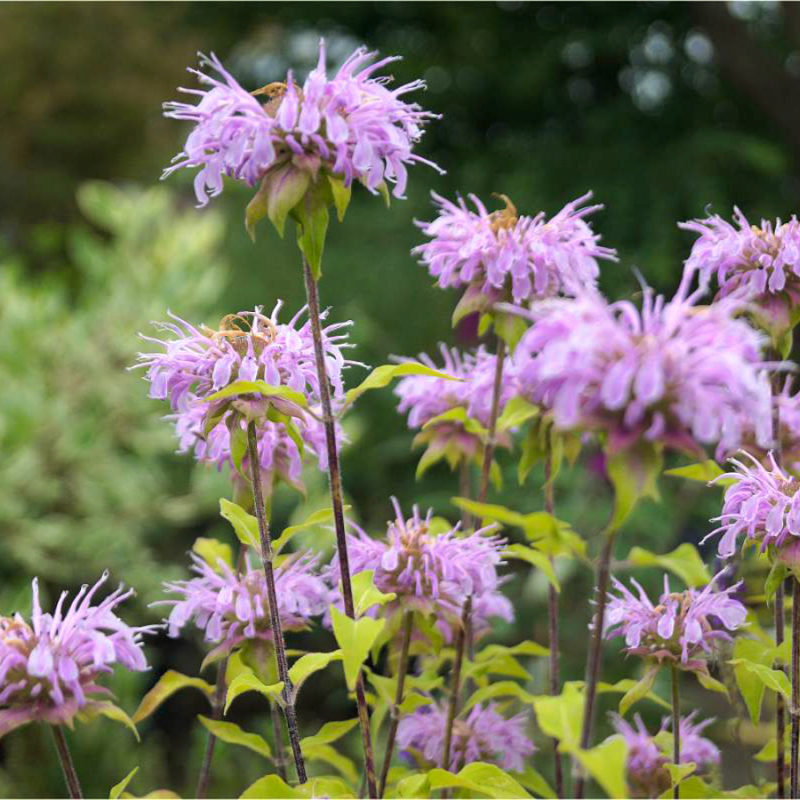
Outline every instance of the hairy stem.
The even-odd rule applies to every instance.
[[[450,761],[453,726],[458,712],[461,684],[461,673],[463,662],[468,621],[471,613],[472,599],[470,595],[464,604],[461,624],[457,631],[455,645],[455,654],[451,680],[451,691],[449,701],[442,756],[442,765],[443,769],[449,769]]]
[[[596,599],[596,609],[591,634],[589,657],[587,662],[584,712],[580,745],[582,749],[588,749],[592,740],[594,717],[594,709],[601,662],[602,640],[609,579],[611,556],[616,533],[616,529],[609,529],[604,534],[603,546],[598,564],[595,595]],[[583,797],[585,785],[585,776],[581,771],[576,782],[575,793],[576,800]]]
[[[274,762],[278,776],[285,781],[287,780],[287,774],[286,757],[280,711],[275,703],[270,702],[270,712],[273,731],[273,735],[275,751]]]
[[[794,577],[791,582],[793,587],[792,606],[792,640],[791,663],[791,753],[790,770],[791,798],[798,798],[798,750],[800,743],[800,582]]]
[[[213,756],[217,737],[209,731],[206,747],[195,794],[198,800],[204,800],[210,779]],[[217,678],[214,695],[212,701],[212,719],[217,720],[221,719],[224,706],[226,691],[226,672],[228,660],[226,657],[218,666],[217,673]]]
[[[290,678],[282,628],[279,614],[274,572],[272,547],[261,485],[255,422],[249,422],[247,430],[248,440],[248,457],[251,473],[254,504],[259,529],[261,556],[266,581],[271,627],[279,678],[284,684],[282,692],[283,710],[295,763],[299,784],[308,781],[301,749],[295,709],[294,693]]]
[[[558,593],[551,583],[548,588],[548,646],[550,651],[549,662],[549,679],[551,695],[556,696],[560,693],[559,654],[559,606]],[[545,480],[544,491],[546,512],[552,516],[555,512],[554,487],[554,479],[552,467],[552,455],[548,443],[548,453],[545,463]],[[561,756],[558,749],[559,743],[557,739],[553,739],[555,789],[557,798],[564,798],[563,769]]]
[[[399,659],[397,670],[397,683],[394,703],[391,712],[391,720],[380,778],[379,789],[379,795],[383,797],[385,790],[387,778],[391,763],[400,716],[399,707],[404,699],[404,687],[409,658],[409,653],[413,619],[413,612],[407,611],[404,616],[402,636]]]
[[[675,765],[680,765],[680,760],[681,749],[680,742],[680,711],[679,688],[679,678],[677,670],[673,663],[671,666],[671,685],[672,717],[673,739],[673,761]],[[673,796],[675,800],[679,800],[680,796],[680,788],[677,782],[673,789]]]
[[[60,763],[66,784],[71,798],[83,798],[81,787],[63,730],[62,726],[58,725],[53,725],[51,727]]]
[[[351,619],[355,617],[343,508],[342,479],[331,400],[329,382],[325,364],[321,325],[318,287],[305,256],[302,260],[309,315],[314,343],[315,358],[326,441],[329,481],[341,578],[343,601],[345,612]],[[369,798],[378,797],[368,709],[364,684],[363,673],[359,673],[356,685],[356,698],[365,758],[365,768]]]

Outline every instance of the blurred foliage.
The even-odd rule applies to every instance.
[[[394,203],[390,213],[365,192],[355,193],[345,225],[331,224],[321,294],[334,319],[352,319],[356,358],[373,365],[446,342],[475,344],[473,329],[449,330],[455,294],[438,290],[407,253],[420,239],[412,220],[431,216],[428,193],[506,192],[524,212],[552,211],[590,188],[606,207],[593,224],[621,254],[621,264],[604,267],[602,286],[614,298],[638,289],[634,266],[659,290],[673,290],[689,242],[673,223],[703,213],[707,203],[726,215],[735,202],[753,216],[786,216],[798,206],[798,167],[795,143],[718,58],[716,36],[694,4],[346,3],[331,4],[7,4],[0,9],[0,121],[0,375],[0,527],[3,537],[0,609],[28,608],[30,576],[40,574],[51,592],[94,579],[106,567],[140,591],[130,617],[144,619],[163,579],[181,573],[194,536],[220,533],[216,499],[227,492],[226,479],[177,457],[164,405],[148,399],[140,373],[127,371],[151,319],[163,319],[167,308],[188,319],[212,320],[223,313],[283,298],[291,311],[304,301],[293,235],[279,242],[265,225],[253,247],[242,226],[248,190],[230,185],[211,210],[195,211],[189,175],[173,178],[173,189],[117,189],[88,179],[152,186],[180,145],[186,129],[160,117],[160,104],[194,81],[184,71],[199,50],[215,50],[248,87],[262,85],[291,66],[303,75],[315,58],[318,36],[325,34],[334,61],[360,42],[405,57],[392,70],[400,83],[423,75],[430,86],[419,102],[444,116],[426,135],[420,151],[448,169],[443,178],[421,166],[412,171],[408,200]],[[350,441],[343,462],[347,492],[363,523],[378,532],[387,518],[389,494],[454,517],[455,478],[438,466],[416,485],[410,436],[388,390],[365,396],[347,422]],[[138,747],[103,720],[71,736],[88,794],[102,795],[137,763],[136,792],[162,786],[191,793],[205,737],[192,718],[204,710],[201,699],[179,695],[142,727],[146,742]],[[662,504],[644,503],[619,537],[618,559],[636,545],[662,554],[705,533],[718,496],[700,485],[665,477]],[[0,741],[0,795],[58,795],[62,785],[45,731],[32,728]],[[611,506],[599,454],[589,451],[558,479],[557,512],[589,539],[592,552]],[[800,60],[782,4],[731,3],[744,60],[755,47],[769,52],[792,80]],[[546,640],[546,580],[515,563],[507,589],[521,621],[497,628],[498,641]],[[582,677],[591,571],[575,562],[567,567],[571,590],[562,594],[565,676]],[[203,655],[199,642],[161,639],[150,648],[155,674],[123,678],[114,688],[127,711],[167,665],[194,675]],[[306,733],[351,712],[343,688],[320,680],[307,686],[298,711]],[[232,795],[259,775],[244,753],[220,744],[215,763],[213,792]],[[541,471],[519,488],[512,459],[505,456],[502,504],[525,512],[541,508]],[[235,711],[246,727],[268,735],[263,705],[255,702]],[[732,786],[751,778],[752,759],[725,757]],[[298,497],[287,493],[275,503],[279,523],[297,513]],[[605,677],[610,682],[630,674],[631,664],[607,657]],[[308,507],[324,504],[324,479],[311,475]],[[322,631],[292,644],[330,649],[331,634]],[[703,695],[703,711],[726,715],[725,701]],[[530,664],[536,686],[544,686],[544,664]],[[797,94],[786,93],[784,103],[800,107]],[[654,572],[643,568],[636,575],[651,582]]]

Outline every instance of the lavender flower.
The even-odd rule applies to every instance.
[[[792,555],[800,541],[800,482],[788,476],[780,469],[770,452],[767,467],[748,453],[741,451],[749,460],[749,464],[734,458],[730,460],[736,469],[719,477],[734,481],[726,490],[721,515],[711,521],[719,522],[720,526],[706,536],[702,542],[717,534],[722,534],[718,547],[719,556],[727,558],[735,553],[738,536],[742,533],[749,539],[760,543],[760,548],[763,553],[771,546],[777,549],[780,555],[783,550]]]
[[[596,283],[599,272],[598,259],[617,260],[616,251],[599,245],[600,236],[594,233],[584,218],[600,209],[603,205],[583,206],[593,195],[589,192],[568,204],[548,221],[543,211],[533,217],[521,216],[508,198],[501,194],[507,208],[490,213],[476,195],[469,195],[477,211],[471,211],[461,197],[456,205],[433,192],[433,199],[440,209],[436,220],[417,224],[430,240],[411,251],[437,280],[440,287],[473,287],[494,299],[500,299],[506,289],[517,303],[560,294],[575,295]]]
[[[197,576],[190,579],[164,583],[167,592],[179,595],[181,599],[157,601],[156,605],[171,605],[172,609],[167,620],[169,636],[176,637],[191,620],[204,634],[205,641],[218,645],[211,655],[227,654],[247,640],[272,641],[265,575],[261,566],[253,567],[247,558],[243,574],[237,574],[221,559],[213,566],[193,553],[191,570]],[[281,624],[284,631],[307,630],[312,619],[322,614],[327,608],[329,589],[316,570],[317,558],[309,553],[296,553],[279,562],[275,568],[275,580]]]
[[[342,178],[346,186],[358,179],[374,194],[388,181],[394,184],[393,195],[403,198],[407,180],[407,165],[419,162],[439,169],[436,165],[412,152],[428,120],[438,118],[415,103],[407,103],[402,96],[425,87],[420,79],[391,90],[387,88],[392,78],[372,76],[399,57],[389,57],[370,64],[376,54],[359,47],[331,79],[326,76],[326,48],[321,41],[318,64],[299,88],[290,71],[284,83],[272,83],[250,94],[242,88],[214,55],[201,57],[201,68],[209,68],[219,74],[219,79],[199,70],[189,69],[207,89],[180,89],[199,98],[198,104],[172,102],[164,104],[166,116],[195,123],[182,151],[164,173],[164,177],[181,168],[199,168],[193,187],[201,207],[222,191],[223,174],[253,186],[267,176],[276,176],[278,183],[287,181],[289,167],[315,179],[320,168]]]
[[[496,762],[503,770],[522,771],[526,760],[536,749],[525,733],[526,715],[522,713],[508,719],[499,714],[494,703],[484,707],[478,704],[472,707],[468,714],[457,717],[453,726],[449,770],[456,773],[467,764],[477,761]],[[401,718],[397,734],[398,747],[417,761],[420,768],[441,767],[447,716],[447,710],[434,703],[420,708],[416,711]]]
[[[634,798],[657,798],[670,787],[671,781],[665,766],[672,758],[661,750],[655,738],[649,734],[639,714],[634,716],[635,726],[614,713],[612,723],[616,731],[624,737],[628,747],[628,753],[626,767],[628,784]],[[695,763],[697,773],[701,774],[720,762],[720,752],[712,742],[700,735],[703,729],[715,720],[710,719],[694,724],[695,711],[680,720],[681,750],[681,763]],[[662,722],[661,733],[672,722],[666,716]]]
[[[684,669],[699,672],[707,672],[706,659],[711,654],[714,641],[732,639],[724,629],[732,631],[744,624],[746,617],[746,608],[731,596],[740,588],[741,583],[718,592],[715,588],[715,579],[701,591],[691,588],[679,593],[671,593],[668,578],[665,574],[663,591],[657,606],[653,605],[642,588],[635,580],[630,580],[639,593],[637,598],[621,582],[614,578],[612,583],[620,595],[608,594],[608,604],[603,634],[607,639],[624,635],[627,653],[661,661],[669,661]]]
[[[733,208],[736,227],[717,215],[678,224],[682,228],[700,234],[686,262],[686,269],[690,271],[699,270],[702,278],[707,281],[715,275],[720,288],[720,296],[735,294],[748,296],[767,316],[760,315],[763,321],[778,323],[781,328],[791,324],[791,312],[800,302],[800,223],[794,215],[788,222],[761,220],[761,226],[751,225],[739,208]]]
[[[576,299],[543,301],[531,315],[534,321],[515,351],[516,369],[523,394],[534,403],[551,409],[558,429],[606,431],[612,451],[642,438],[702,456],[702,445],[719,442],[719,449],[726,452],[739,446],[746,424],[763,445],[771,441],[770,387],[761,353],[764,337],[735,315],[741,306],[734,299],[723,299],[706,308],[695,305],[699,292],[687,297],[682,289],[670,303],[646,288],[641,311],[628,302],[609,303],[597,293],[587,293]]]
[[[407,376],[397,382],[394,391],[399,398],[398,411],[402,414],[408,412],[408,424],[410,428],[421,428],[438,416],[458,408],[464,409],[467,415],[485,428],[489,426],[497,357],[481,347],[474,353],[464,353],[440,343],[439,347],[443,364],[440,368],[427,354],[420,354],[417,362],[460,379],[452,380],[422,375]],[[484,443],[480,434],[473,428],[456,419],[437,422],[415,436],[414,444],[427,444],[432,452],[447,455],[453,467],[462,458],[470,460],[482,454]],[[499,414],[517,391],[515,373],[511,362],[507,361],[504,366],[499,408]],[[497,434],[497,446],[511,447],[511,439],[507,431]]]
[[[93,598],[109,576],[105,573],[90,589],[84,584],[65,612],[64,607],[68,592],[62,593],[53,613],[43,612],[40,604],[38,578],[32,581],[32,613],[29,623],[18,613],[11,617],[0,617],[0,736],[32,721],[71,725],[78,712],[89,710],[110,693],[99,682],[103,675],[112,672],[116,663],[134,672],[148,669],[142,646],[142,636],[154,632],[159,626],[129,626],[116,615],[115,608],[134,593],[121,586],[98,604],[92,605]]]
[[[500,537],[486,535],[491,527],[484,528],[466,536],[459,536],[460,523],[447,532],[436,534],[430,531],[432,510],[423,518],[415,505],[411,519],[406,520],[396,499],[391,498],[397,518],[388,523],[386,540],[375,540],[351,523],[358,535],[348,535],[348,550],[352,575],[368,570],[374,571],[374,584],[380,591],[396,593],[397,598],[385,607],[390,614],[412,610],[458,620],[465,601],[471,594],[476,600],[487,593],[495,593],[499,585],[497,571],[504,542]],[[336,555],[330,566],[330,579],[335,587],[340,577],[338,559]]]

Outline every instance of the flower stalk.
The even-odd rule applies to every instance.
[[[203,800],[206,796],[211,773],[212,762],[217,738],[214,733],[209,732],[203,760],[195,794],[198,800]],[[217,720],[221,719],[225,701],[226,691],[226,673],[228,660],[226,657],[218,666],[215,690],[212,702],[212,719]]]
[[[410,644],[413,621],[413,612],[407,611],[404,616],[402,632],[402,637],[397,668],[397,683],[394,703],[391,712],[391,720],[380,778],[379,787],[379,796],[383,798],[390,767],[400,718],[400,706],[404,700],[405,686],[404,688],[406,673],[408,668]]]
[[[681,756],[680,727],[680,710],[679,687],[679,679],[677,667],[673,663],[670,670],[671,676],[671,694],[672,716],[673,740],[673,762],[676,766],[680,764]],[[679,800],[680,796],[680,787],[677,781],[673,789],[673,796],[675,800]]]
[[[329,383],[325,364],[320,317],[320,308],[318,287],[307,259],[303,254],[302,260],[309,317],[311,324],[323,420],[325,430],[329,481],[340,570],[343,602],[346,615],[354,620],[355,614],[344,520],[342,479],[330,393]],[[378,798],[377,783],[363,673],[359,673],[355,692],[365,757],[365,768],[369,798]]]
[[[51,726],[51,727],[60,763],[66,784],[71,798],[83,798],[83,795],[80,783],[61,724]]]
[[[275,703],[270,702],[270,712],[273,731],[274,747],[275,749],[274,762],[277,774],[282,780],[287,781],[286,757],[280,711]]]
[[[790,776],[791,798],[798,798],[798,762],[800,738],[800,583],[795,576],[792,580],[793,591],[792,602],[792,639],[791,662],[791,751]]]
[[[469,596],[464,604],[461,622],[456,635],[454,661],[451,679],[451,692],[448,705],[448,714],[445,729],[442,756],[442,764],[444,769],[448,769],[450,764],[452,738],[454,722],[458,712],[461,686],[461,674],[466,643],[466,636],[473,598]]]
[[[282,696],[283,700],[283,711],[287,726],[299,783],[303,785],[307,780],[305,766],[301,750],[295,710],[293,687],[290,680],[284,640],[278,608],[273,561],[273,555],[260,478],[256,424],[250,421],[247,428],[248,448],[248,458],[251,472],[254,506],[258,523],[262,562],[265,574],[273,641],[279,677],[283,684]]]

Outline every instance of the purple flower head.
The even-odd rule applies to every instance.
[[[169,400],[174,411],[183,411],[195,398],[203,400],[234,382],[262,380],[272,386],[281,386],[303,394],[311,404],[320,397],[310,322],[299,323],[304,307],[287,323],[278,323],[278,315],[283,304],[279,300],[269,317],[264,315],[260,307],[224,317],[217,332],[203,326],[197,328],[173,315],[174,322],[157,324],[158,328],[171,335],[164,340],[141,337],[162,347],[164,352],[139,354],[137,366],[146,367],[151,397]],[[342,330],[352,323],[346,322],[327,326],[323,332],[326,367],[335,399],[341,399],[344,390],[342,374],[345,367],[354,363],[343,356],[343,349],[350,347]],[[282,413],[296,415],[299,406],[283,398],[272,396],[269,402]]]
[[[617,260],[616,251],[599,245],[600,236],[594,233],[585,218],[603,207],[582,205],[593,196],[590,192],[568,204],[548,221],[543,211],[533,217],[521,216],[508,198],[501,194],[507,208],[490,213],[476,195],[469,195],[477,211],[472,211],[461,197],[455,204],[434,193],[433,198],[439,208],[439,216],[431,222],[416,223],[430,240],[411,251],[437,280],[439,287],[474,287],[494,300],[501,299],[505,290],[518,303],[560,294],[575,295],[596,284],[599,271],[597,259]]]
[[[533,754],[535,747],[524,732],[528,716],[522,713],[507,719],[499,714],[494,703],[484,707],[478,703],[467,713],[456,718],[453,727],[449,771],[456,772],[471,762],[480,761],[497,763],[503,770],[523,771],[526,758]],[[401,718],[398,728],[397,741],[399,749],[414,758],[421,768],[441,767],[447,716],[447,710],[433,703]]]
[[[92,604],[95,594],[108,578],[105,573],[91,588],[84,585],[65,611],[67,592],[62,593],[52,613],[42,611],[39,596],[38,578],[32,581],[33,602],[30,623],[18,613],[11,617],[0,617],[0,736],[26,723],[38,720],[53,724],[70,724],[78,712],[88,709],[108,695],[108,690],[98,683],[103,675],[112,672],[116,663],[134,672],[148,669],[142,646],[142,637],[159,629],[157,625],[134,627],[128,625],[115,614],[116,607],[133,594],[133,590],[124,590],[122,586],[96,605]]]
[[[723,297],[734,293],[747,297],[766,314],[757,315],[772,328],[776,322],[781,329],[791,325],[790,313],[800,302],[800,223],[794,215],[788,222],[762,220],[760,227],[751,224],[738,208],[734,208],[734,226],[718,215],[681,223],[679,227],[700,234],[686,262],[686,271],[699,271],[702,280],[708,282],[715,275]]]
[[[634,715],[634,726],[618,715],[612,714],[612,723],[616,731],[623,736],[628,747],[626,770],[629,787],[634,797],[643,798],[656,798],[669,789],[671,782],[665,766],[672,758],[662,751],[656,740],[647,730],[640,715]],[[720,752],[712,742],[700,735],[703,729],[714,721],[710,719],[694,724],[695,711],[680,720],[681,748],[681,763],[695,763],[698,773],[703,773],[720,762]],[[660,731],[665,730],[670,720],[665,717]]]
[[[167,620],[169,636],[177,637],[181,629],[190,622],[203,631],[205,641],[217,645],[213,653],[228,653],[247,640],[272,641],[265,575],[261,566],[253,567],[247,559],[243,573],[238,575],[222,559],[212,566],[192,552],[192,570],[196,576],[190,579],[165,583],[166,592],[179,595],[179,599],[158,601],[157,605],[171,605],[172,609]],[[322,614],[327,608],[329,589],[316,570],[317,558],[309,553],[298,553],[288,556],[275,567],[275,577],[279,616],[284,631],[307,630],[312,619]]]
[[[515,351],[516,369],[523,394],[534,403],[551,409],[557,428],[607,432],[610,449],[619,449],[641,438],[702,456],[702,446],[717,442],[723,452],[740,446],[746,421],[761,443],[768,444],[771,436],[770,387],[761,353],[764,337],[736,315],[741,305],[730,297],[706,307],[695,305],[699,292],[687,297],[682,289],[671,302],[645,288],[641,311],[629,302],[610,303],[593,291],[578,298],[543,301],[531,314],[534,321]]]
[[[486,535],[493,527],[484,528],[466,536],[459,535],[460,524],[442,534],[431,531],[432,510],[423,518],[415,505],[411,519],[405,518],[396,499],[391,498],[397,518],[389,522],[385,539],[374,539],[351,523],[358,535],[348,535],[348,549],[352,574],[373,570],[375,587],[384,592],[394,592],[398,597],[385,607],[390,613],[414,610],[427,614],[445,615],[455,620],[460,619],[462,607],[469,596],[479,597],[496,591],[499,585],[497,571],[504,543],[499,537]],[[330,579],[335,587],[340,579],[338,557],[334,557],[330,567]]]
[[[284,82],[272,83],[250,94],[240,86],[215,55],[201,57],[201,67],[217,73],[219,78],[200,70],[189,69],[207,89],[180,89],[199,98],[197,104],[178,102],[165,103],[165,116],[194,123],[183,149],[164,172],[164,177],[181,168],[199,168],[194,186],[201,207],[222,191],[224,175],[253,186],[270,174],[280,182],[286,179],[285,167],[303,171],[315,180],[320,168],[342,178],[347,187],[356,179],[375,194],[387,181],[394,184],[393,195],[403,198],[407,180],[407,165],[419,162],[439,169],[436,165],[412,152],[428,121],[438,116],[422,109],[418,104],[406,102],[404,96],[426,86],[420,79],[390,90],[391,77],[374,77],[378,71],[399,58],[391,57],[372,62],[376,54],[359,47],[330,79],[326,73],[326,48],[321,41],[318,64],[300,88],[290,71]]]
[[[451,380],[422,375],[407,376],[397,382],[394,392],[400,399],[397,410],[402,414],[408,413],[409,428],[421,428],[438,416],[455,409],[464,409],[467,415],[485,428],[489,425],[497,359],[482,346],[474,353],[464,353],[440,343],[439,347],[443,363],[440,368],[427,354],[420,354],[418,360],[402,359],[411,363],[419,363],[451,375],[460,380]],[[415,438],[415,444],[425,444],[437,452],[446,453],[454,464],[462,457],[470,460],[483,452],[484,441],[479,433],[469,430],[462,421],[452,419],[438,422],[421,431]],[[513,363],[509,359],[504,364],[499,413],[517,392]],[[511,439],[506,431],[497,435],[497,445],[510,447]]]
[[[619,580],[613,579],[614,587],[619,595],[609,593],[604,632],[606,639],[624,635],[627,653],[662,661],[671,661],[683,669],[700,672],[707,672],[706,660],[711,655],[713,643],[717,640],[731,640],[726,630],[732,631],[743,625],[746,618],[746,609],[733,595],[740,587],[741,583],[718,592],[714,580],[701,590],[691,588],[679,593],[670,591],[668,576],[664,575],[664,592],[655,607],[637,581],[630,579],[639,594],[637,598]]]
[[[800,482],[784,473],[778,466],[772,454],[768,455],[766,466],[748,453],[742,451],[748,462],[737,459],[729,459],[736,469],[717,478],[734,481],[726,488],[721,515],[711,520],[720,523],[718,527],[706,536],[703,541],[717,534],[722,534],[718,547],[719,555],[728,559],[735,552],[739,535],[744,533],[748,539],[759,542],[762,553],[773,545],[779,552],[800,540]]]
[[[193,452],[198,461],[215,465],[219,470],[233,466],[230,442],[231,435],[228,423],[239,425],[245,431],[247,423],[244,419],[230,420],[231,412],[225,412],[218,423],[204,434],[204,424],[209,412],[208,404],[198,400],[189,400],[185,409],[171,416],[179,442],[179,453]],[[297,442],[289,434],[284,424],[262,419],[257,420],[257,445],[263,482],[269,486],[279,479],[302,491],[302,455]],[[315,455],[321,470],[327,470],[327,454],[323,424],[305,413],[293,419],[295,429],[299,435],[305,452]],[[250,475],[249,456],[245,454],[241,468],[245,475]],[[238,475],[232,473],[233,480],[238,480]]]

